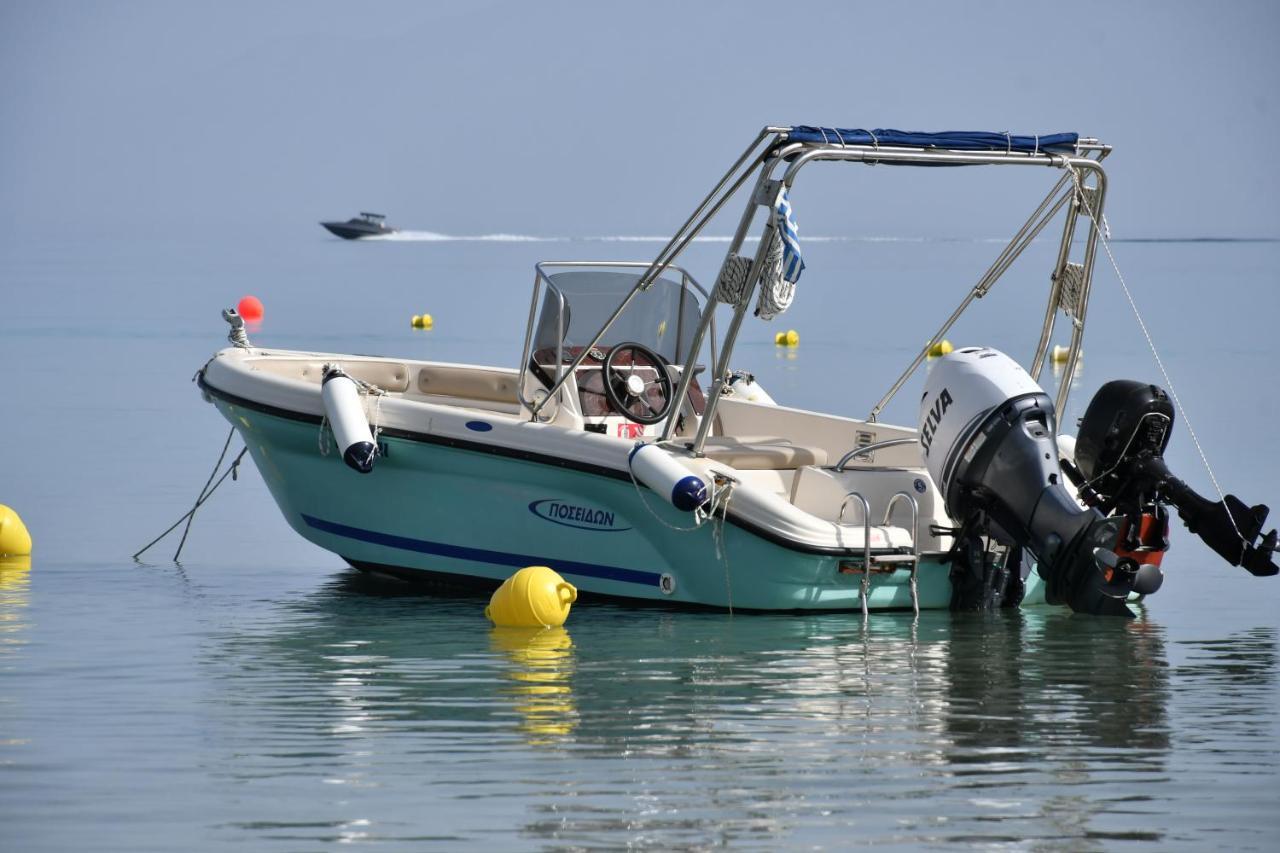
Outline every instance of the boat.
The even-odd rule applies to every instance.
[[[536,264],[520,361],[507,367],[254,347],[234,311],[224,311],[232,341],[199,369],[198,387],[241,436],[286,521],[303,537],[362,571],[490,591],[524,565],[548,565],[576,585],[583,598],[758,611],[988,609],[1049,603],[1095,614],[1129,614],[1128,604],[1158,590],[1172,507],[1224,559],[1257,575],[1275,575],[1276,530],[1262,535],[1268,509],[1226,495],[1216,502],[1195,494],[1162,461],[1176,412],[1163,388],[1121,380],[1102,386],[1074,437],[1057,433],[1071,381],[1062,381],[1052,399],[1039,384],[1056,321],[1065,316],[1071,330],[1064,375],[1076,375],[1099,241],[1110,145],[1076,134],[930,133],[793,126],[764,127],[653,260],[634,262],[547,261]],[[731,370],[735,344],[749,315],[769,321],[790,306],[804,263],[789,192],[807,166],[831,164],[1040,167],[1056,179],[1029,219],[864,419],[778,405],[749,373]],[[936,360],[929,372],[917,425],[884,424],[878,417],[965,310],[990,291],[1018,254],[1058,218],[1061,236],[1044,314],[1024,323],[1038,343],[1026,367],[994,349],[968,346]],[[682,253],[735,196],[746,200],[713,286],[705,287],[680,262]]]
[[[342,222],[320,222],[323,227],[338,237],[351,240],[396,233],[397,229],[389,227],[385,224],[385,215],[369,212],[360,212],[358,216]]]

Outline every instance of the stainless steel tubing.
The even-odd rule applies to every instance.
[[[865,620],[868,614],[869,581],[871,570],[870,535],[870,506],[865,497],[858,492],[854,491],[848,493],[842,502],[838,517],[838,522],[843,523],[844,514],[850,500],[856,498],[863,508],[864,546],[863,555],[864,560],[860,591],[862,614]]]
[[[914,444],[918,442],[918,437],[889,439],[862,447],[853,448],[838,461],[833,470],[839,473],[843,473],[848,462],[860,455],[866,454],[884,448],[909,444]]]
[[[899,500],[905,499],[911,508],[912,518],[912,555],[914,559],[911,564],[910,585],[913,613],[918,616],[919,612],[917,579],[919,560],[919,507],[916,498],[908,492],[900,491],[893,495],[887,505],[882,525],[887,526],[890,521],[893,508]]]

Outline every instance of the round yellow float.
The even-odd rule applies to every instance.
[[[930,346],[928,353],[928,357],[932,358],[936,358],[944,356],[950,353],[955,349],[949,340],[945,339]]]
[[[31,554],[32,542],[29,532],[16,512],[6,505],[0,505],[0,555],[7,556],[27,556]]]
[[[563,625],[577,596],[577,590],[552,569],[544,566],[530,566],[520,570],[505,581],[493,594],[483,614],[496,625],[503,627],[558,627]]]

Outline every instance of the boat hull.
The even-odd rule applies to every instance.
[[[346,466],[335,448],[323,456],[317,448],[322,435],[317,417],[265,410],[212,393],[214,404],[241,434],[284,518],[301,536],[356,566],[412,578],[491,588],[525,565],[548,565],[586,594],[676,604],[759,610],[860,610],[860,574],[840,573],[841,555],[809,552],[801,544],[770,540],[766,532],[716,520],[694,528],[690,514],[677,511],[619,471],[593,471],[452,440],[384,435],[378,440],[383,453],[372,473],[360,474]],[[872,576],[867,607],[877,610],[911,609],[910,572],[902,569]],[[946,609],[950,603],[949,567],[937,556],[924,556],[917,575],[921,609]],[[1034,572],[1028,580],[1030,602],[1040,593]]]
[[[370,225],[354,224],[346,222],[321,222],[321,226],[340,238],[352,240],[395,233],[395,229]]]

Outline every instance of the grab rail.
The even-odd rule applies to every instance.
[[[901,499],[905,499],[910,507],[912,515],[912,557],[910,579],[911,598],[914,614],[919,615],[917,574],[919,562],[919,506],[915,497],[906,491],[899,491],[892,496],[887,505],[882,525],[886,526],[889,524],[894,506]]]
[[[918,438],[899,438],[890,439],[855,448],[844,455],[834,466],[834,470],[838,473],[843,473],[848,462],[860,455],[865,454],[889,447],[917,443]]]
[[[842,524],[846,509],[850,500],[856,498],[862,505],[864,512],[863,516],[864,538],[864,553],[863,574],[860,587],[860,598],[864,620],[868,615],[869,580],[871,571],[870,535],[870,507],[866,498],[860,492],[854,491],[848,493],[842,502],[837,520]]]

